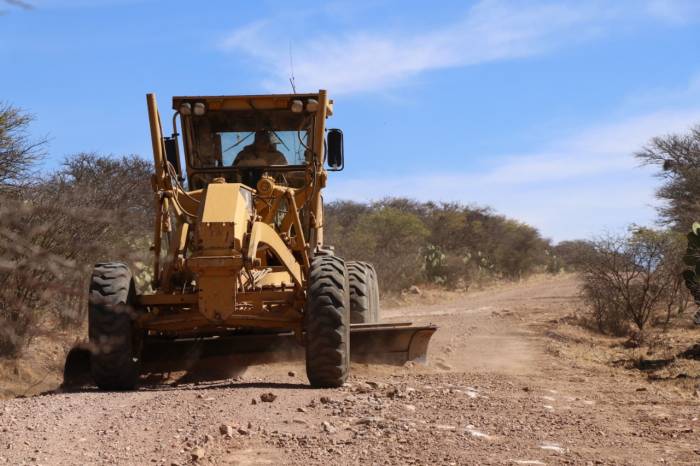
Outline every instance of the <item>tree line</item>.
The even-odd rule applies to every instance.
[[[565,250],[560,251],[534,227],[498,214],[488,208],[454,203],[420,202],[404,198],[389,198],[375,202],[363,203],[351,201],[336,201],[325,206],[325,234],[329,243],[334,245],[338,254],[347,258],[374,262],[384,291],[400,291],[416,284],[429,283],[463,289],[495,279],[520,279],[537,272],[557,272],[567,267],[568,256]]]

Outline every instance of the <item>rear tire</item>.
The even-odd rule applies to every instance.
[[[140,367],[140,342],[134,325],[135,309],[134,305],[135,295],[135,287],[131,272],[125,264],[113,262],[97,264],[94,268],[90,284],[88,325],[89,329],[89,339],[92,346],[92,352],[90,364],[93,378],[99,388],[103,390],[131,390],[137,386]]]
[[[351,319],[351,323],[379,323],[379,292],[376,272],[371,264],[357,261],[347,263],[350,287]]]
[[[371,304],[372,314],[374,319],[373,322],[378,324],[381,320],[380,303],[380,294],[378,282],[378,277],[375,269],[373,265],[367,262],[366,264],[369,270],[370,280],[370,288]]]
[[[340,387],[346,380],[349,372],[350,352],[350,298],[347,269],[343,260],[334,256],[316,256],[313,261],[310,268],[305,316],[306,332],[306,372],[311,385],[315,387]]]

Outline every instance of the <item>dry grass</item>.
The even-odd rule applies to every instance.
[[[690,316],[683,316],[677,319],[664,331],[663,326],[653,326],[648,331],[648,337],[642,346],[631,346],[629,337],[619,337],[601,334],[592,328],[576,314],[548,323],[546,348],[549,353],[569,361],[583,372],[587,370],[594,372],[603,371],[609,373],[612,378],[622,376],[642,379],[690,397],[700,396],[700,355],[695,360],[682,353],[692,348],[700,342],[700,328],[694,325]]]

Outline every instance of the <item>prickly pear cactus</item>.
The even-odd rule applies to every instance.
[[[439,247],[431,244],[424,250],[425,265],[424,265],[426,274],[429,279],[435,283],[440,284],[445,282],[444,270],[446,257]]]
[[[693,297],[696,304],[700,305],[700,223],[695,222],[692,227],[692,231],[687,234],[688,245],[686,253],[683,258],[684,264],[689,267],[683,272],[683,276],[686,285]]]

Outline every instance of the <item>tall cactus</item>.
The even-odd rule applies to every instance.
[[[693,297],[696,304],[700,306],[700,223],[696,222],[692,224],[692,231],[687,234],[687,249],[683,259],[684,264],[689,267],[683,272],[683,276],[686,285]]]

